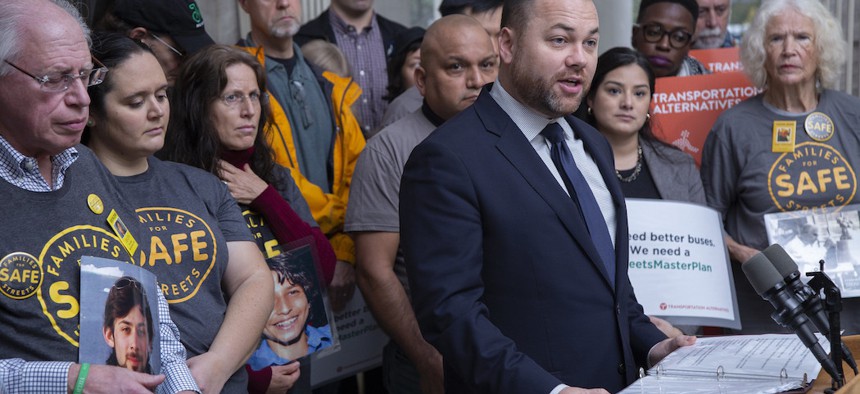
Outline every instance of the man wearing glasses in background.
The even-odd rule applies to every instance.
[[[647,57],[656,77],[701,75],[710,73],[701,63],[688,55],[696,30],[699,8],[696,0],[643,0],[640,5],[637,20],[632,32],[632,46]]]
[[[137,223],[132,209],[119,195],[116,181],[90,150],[78,144],[89,114],[90,99],[86,87],[101,83],[107,70],[91,57],[88,45],[88,30],[76,8],[65,0],[2,0],[0,4],[0,174],[0,269],[9,274],[0,276],[0,391],[12,393],[27,392],[52,393],[148,393],[158,389],[158,393],[200,392],[185,363],[185,351],[178,338],[179,332],[170,319],[166,301],[159,291],[159,323],[162,375],[150,375],[114,366],[77,364],[79,352],[80,272],[79,259],[85,255],[109,258],[133,263],[136,248],[122,243],[107,221],[123,220],[131,234],[141,241],[143,227]]]

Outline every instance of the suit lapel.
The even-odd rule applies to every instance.
[[[582,248],[588,256],[590,261],[601,273],[607,286],[611,286],[606,270],[595,247],[576,205],[573,201],[564,191],[521,131],[489,94],[489,88],[485,88],[473,107],[488,132],[495,134],[499,137],[496,146],[500,153],[505,157],[541,197],[556,213],[559,219],[572,237]]]

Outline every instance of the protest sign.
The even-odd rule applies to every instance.
[[[662,200],[627,199],[629,238],[629,252],[628,274],[635,290],[636,295],[646,314],[662,317],[674,324],[718,326],[739,329],[740,323],[729,258],[724,242],[719,214],[713,209],[691,203]]]

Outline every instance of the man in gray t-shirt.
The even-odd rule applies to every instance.
[[[462,15],[453,15],[438,20],[428,29],[421,47],[421,65],[416,71],[416,85],[425,98],[422,107],[384,129],[368,143],[360,157],[353,175],[345,228],[355,238],[357,282],[375,318],[392,339],[383,356],[384,380],[389,393],[420,393],[423,386],[429,392],[442,393],[442,366],[440,354],[422,338],[409,299],[405,265],[399,247],[399,186],[403,168],[413,148],[442,123],[472,104],[483,86],[495,78],[497,71],[497,59],[490,37],[475,19]]]

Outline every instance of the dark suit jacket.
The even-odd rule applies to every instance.
[[[401,180],[401,235],[416,314],[424,337],[440,351],[444,358],[446,390],[450,393],[548,393],[560,383],[583,387],[603,387],[616,392],[632,381],[651,347],[665,337],[649,322],[635,298],[627,275],[628,251],[626,209],[612,163],[613,158],[608,143],[596,130],[572,116],[567,119],[596,161],[614,199],[617,216],[616,250],[617,286],[613,289],[577,208],[515,124],[489,94],[487,86],[474,105],[440,127],[412,152]]]

